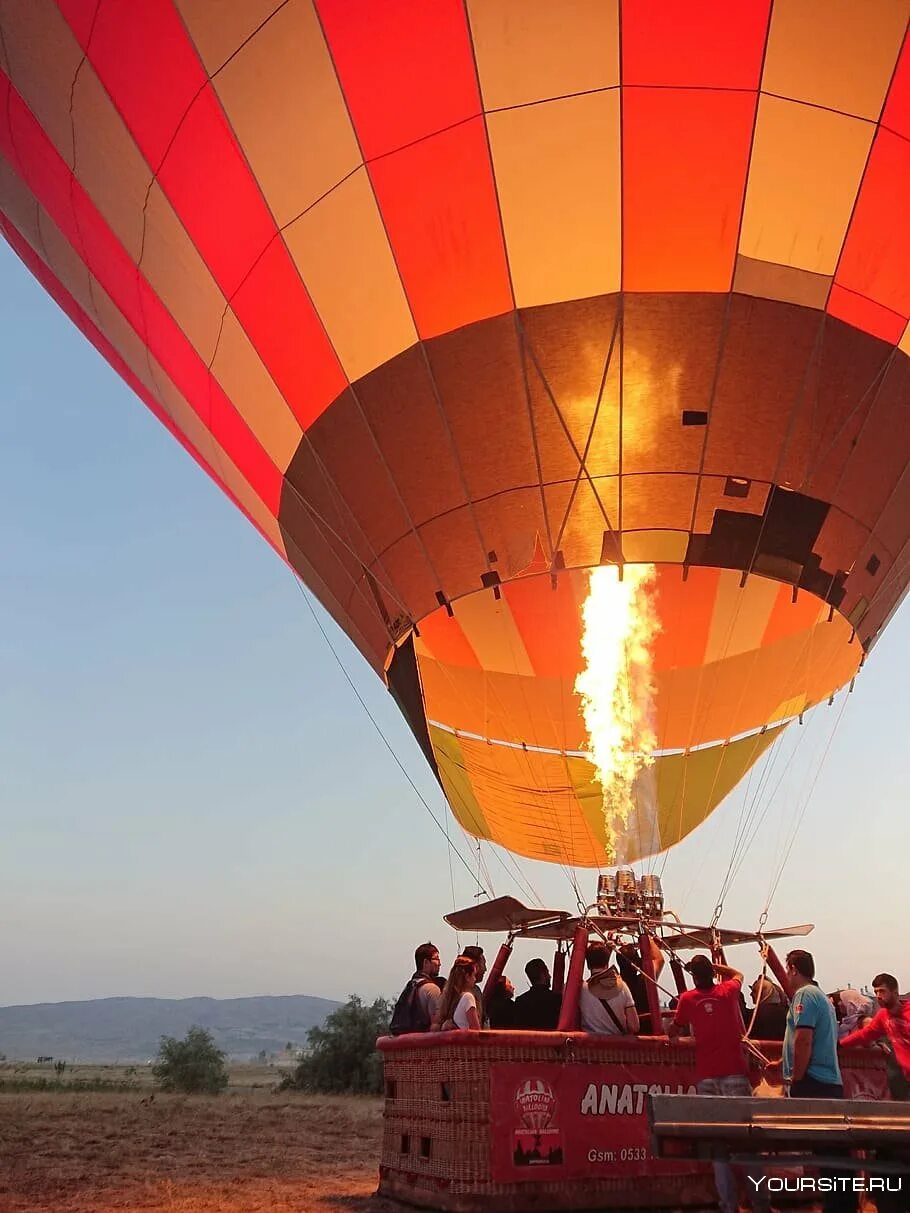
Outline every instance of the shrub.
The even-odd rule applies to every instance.
[[[153,1077],[163,1090],[176,1092],[218,1094],[227,1086],[228,1077],[225,1065],[225,1055],[216,1045],[210,1032],[198,1026],[192,1026],[183,1040],[165,1036],[161,1038],[157,1058],[152,1070]]]
[[[308,1033],[308,1050],[299,1063],[294,1073],[282,1083],[282,1087],[325,1093],[379,1094],[382,1090],[382,1062],[375,1046],[377,1037],[387,1033],[393,1007],[388,1000],[379,997],[370,1006],[352,994],[346,1003],[328,1016],[323,1026],[310,1029]]]

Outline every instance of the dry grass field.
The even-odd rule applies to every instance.
[[[277,1094],[248,1082],[246,1086],[234,1085],[218,1098],[156,1094],[150,1086],[131,1092],[38,1092],[0,1093],[0,1213],[109,1213],[114,1210],[142,1210],[151,1213],[370,1213],[391,1213],[393,1206],[372,1196],[376,1186],[381,1124],[381,1101],[374,1099]]]

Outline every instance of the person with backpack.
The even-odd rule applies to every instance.
[[[592,1034],[609,1035],[637,1034],[640,1026],[639,1019],[632,993],[614,968],[610,967],[612,948],[602,942],[593,942],[587,947],[585,958],[589,973],[588,982],[582,986],[580,998],[581,1029]]]
[[[428,1032],[441,1002],[443,981],[439,976],[441,960],[438,948],[429,941],[418,946],[415,952],[415,971],[397,1000],[390,1024],[390,1034],[395,1036],[413,1032]]]

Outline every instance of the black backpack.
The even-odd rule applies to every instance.
[[[391,1035],[397,1036],[413,1032],[428,1032],[430,1027],[430,1018],[417,994],[421,987],[431,981],[429,977],[422,976],[411,978],[397,1000],[391,1019],[389,1031]]]

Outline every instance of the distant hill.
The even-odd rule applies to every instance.
[[[287,1043],[305,1045],[307,1032],[341,1004],[331,1000],[303,995],[289,995],[220,999],[197,997],[178,1000],[122,997],[83,1001],[0,1007],[0,1052],[11,1060],[30,1060],[40,1056],[95,1062],[144,1061],[155,1056],[161,1035],[182,1037],[193,1024],[210,1029],[219,1047],[234,1059],[253,1059],[263,1050],[269,1053],[282,1051]]]

